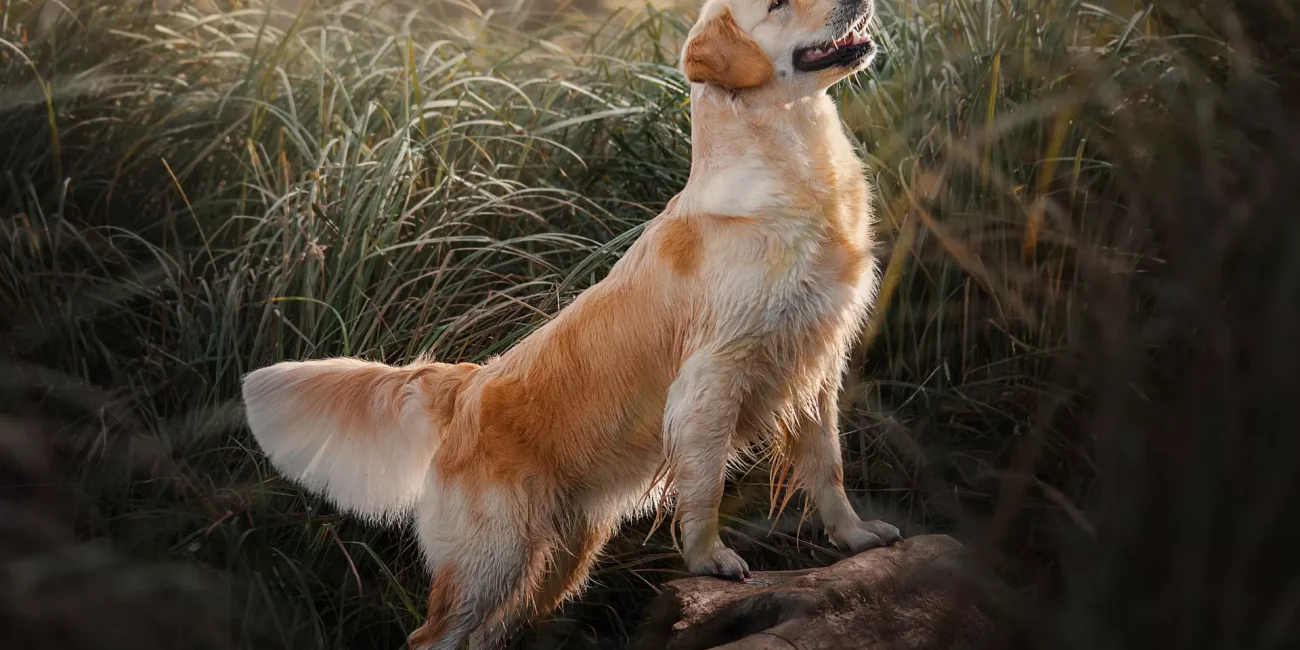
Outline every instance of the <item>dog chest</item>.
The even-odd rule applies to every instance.
[[[869,253],[863,253],[835,236],[800,237],[796,235],[787,239],[766,271],[766,319],[771,331],[834,338],[834,330],[853,326],[859,319],[874,290],[875,264]]]

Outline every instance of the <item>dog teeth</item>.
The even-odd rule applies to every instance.
[[[816,47],[810,50],[805,58],[808,59],[817,59],[829,55],[835,48]]]
[[[849,33],[827,45],[810,48],[805,51],[804,60],[813,61],[827,56],[841,48],[861,45],[870,41],[866,34],[866,28],[865,23],[854,27]]]
[[[867,42],[868,38],[862,33],[855,31],[848,34],[835,42],[835,47],[855,46]]]
[[[833,48],[838,48],[842,47],[859,45],[865,43],[868,39],[862,28],[856,28],[844,36],[838,39],[833,42]]]

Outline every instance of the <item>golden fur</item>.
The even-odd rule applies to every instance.
[[[621,522],[672,497],[687,566],[693,571],[742,578],[749,568],[718,536],[717,511],[729,459],[743,446],[779,440],[796,482],[810,492],[832,542],[852,552],[896,541],[899,533],[885,522],[861,522],[843,492],[836,403],[850,343],[858,332],[876,287],[868,185],[825,88],[866,63],[802,73],[790,66],[793,49],[844,35],[833,16],[870,11],[868,5],[829,0],[793,0],[786,6],[762,0],[708,0],[685,47],[682,66],[692,85],[692,168],[689,183],[606,276],[516,347],[483,365],[422,362],[399,368],[349,359],[281,363],[248,375],[243,395],[252,432],[278,469],[361,516],[388,520],[412,512],[433,578],[426,623],[409,637],[413,648],[497,647],[520,623],[546,614],[582,588],[600,550]]]

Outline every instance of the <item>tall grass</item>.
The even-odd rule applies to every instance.
[[[27,0],[0,4],[0,276],[6,411],[48,435],[14,437],[39,450],[56,439],[50,473],[73,488],[57,492],[78,540],[107,540],[127,559],[202,568],[190,587],[228,608],[234,631],[181,626],[205,644],[398,648],[422,615],[425,580],[410,536],[344,519],[275,475],[247,439],[235,398],[242,373],[282,359],[351,354],[398,363],[428,350],[443,360],[482,360],[511,346],[598,278],[685,181],[689,157],[687,93],[674,62],[690,16],[654,8],[525,25],[506,15],[355,1],[300,3],[297,13],[235,3],[46,3]],[[846,477],[863,510],[880,509],[911,531],[942,530],[962,537],[1058,621],[1042,638],[1128,642],[1123,615],[1096,603],[1156,589],[1125,563],[1151,552],[1138,535],[1155,511],[1215,537],[1197,509],[1218,497],[1194,486],[1190,460],[1151,452],[1172,413],[1230,419],[1187,445],[1217,446],[1242,418],[1209,395],[1188,402],[1180,381],[1206,377],[1210,364],[1184,360],[1219,314],[1213,306],[1263,278],[1295,277],[1265,264],[1294,250],[1293,230],[1274,225],[1295,157],[1287,158],[1289,94],[1286,7],[1018,0],[995,2],[917,0],[879,6],[883,60],[870,72],[833,90],[877,184],[885,283],[845,395]],[[682,569],[665,536],[635,525],[611,546],[591,592],[519,645],[615,646],[633,634],[642,601]],[[737,480],[724,506],[732,541],[761,569],[811,566],[835,558],[797,511],[769,523],[762,467]],[[1236,318],[1256,313],[1259,336],[1295,319],[1263,294],[1234,306]],[[1259,393],[1295,391],[1293,373],[1239,380]],[[1236,321],[1219,330],[1215,351],[1245,335]],[[1254,274],[1225,266],[1260,251]],[[1186,588],[1213,605],[1209,577]],[[1243,505],[1255,484],[1231,473]],[[204,603],[176,615],[203,621]],[[1283,334],[1264,350],[1289,351]],[[27,551],[46,566],[62,560]]]
[[[94,482],[85,534],[111,537],[141,556],[191,559],[251,578],[250,598],[299,599],[294,620],[275,622],[285,643],[306,638],[340,647],[399,644],[422,611],[422,573],[407,539],[340,520],[284,485],[268,482],[271,472],[242,436],[235,397],[241,374],[280,359],[352,354],[398,362],[428,350],[443,358],[477,360],[507,348],[608,267],[648,217],[683,183],[687,152],[680,82],[657,38],[674,39],[682,24],[659,14],[626,17],[568,47],[479,19],[448,25],[431,13],[380,23],[353,2],[277,20],[254,8],[210,15],[185,8],[159,15],[138,7],[86,6],[43,42],[77,42],[98,51],[76,53],[84,68],[59,63],[63,51],[31,44],[9,54],[6,95],[36,94],[4,111],[7,156],[5,292],[15,307],[6,326],[16,344],[10,354],[117,389],[112,409],[90,411],[110,443],[128,429],[152,441],[168,469],[153,480]],[[106,451],[93,446],[78,451],[94,459]]]

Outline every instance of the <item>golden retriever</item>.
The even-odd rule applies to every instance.
[[[683,50],[682,69],[691,83],[692,163],[688,183],[606,276],[510,351],[481,365],[418,361],[402,368],[347,358],[282,363],[247,374],[242,391],[251,432],[279,471],[361,517],[393,522],[412,513],[433,578],[426,623],[409,636],[413,648],[497,647],[522,623],[544,615],[581,589],[603,545],[623,521],[672,498],[685,564],[695,573],[744,578],[749,568],[719,537],[718,509],[729,462],[740,450],[764,447],[789,463],[795,483],[808,491],[833,545],[852,552],[892,543],[901,537],[895,526],[859,519],[844,493],[837,423],[838,396],[850,349],[877,288],[868,184],[827,88],[868,65],[875,47],[865,34],[871,0],[707,0]]]

